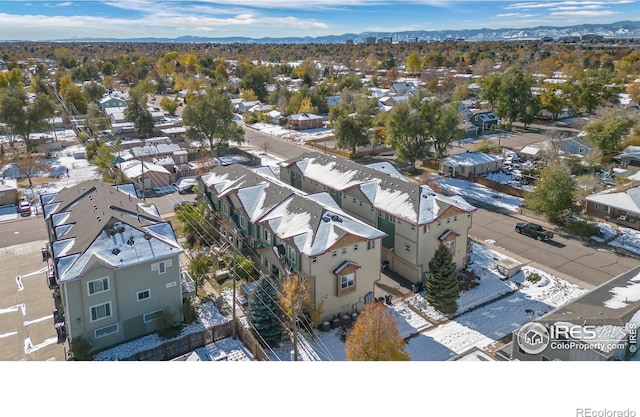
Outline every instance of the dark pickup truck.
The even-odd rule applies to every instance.
[[[544,240],[544,241],[552,239],[554,235],[551,231],[545,230],[540,225],[533,223],[515,223],[515,230],[519,233],[528,236],[533,237],[540,241]]]

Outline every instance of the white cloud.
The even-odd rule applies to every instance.
[[[501,18],[527,18],[531,17],[540,16],[536,14],[513,13],[505,13],[503,14],[499,14],[494,17]]]
[[[624,4],[631,4],[636,2],[632,0],[599,1],[572,1],[548,2],[531,2],[515,3],[503,6],[503,8],[508,10],[519,9],[529,10],[530,9],[551,9],[559,7],[572,6],[584,8],[590,6],[608,6]]]
[[[550,14],[551,16],[566,17],[595,17],[610,16],[619,14],[619,12],[603,10],[577,10],[575,11],[569,11],[551,12]]]

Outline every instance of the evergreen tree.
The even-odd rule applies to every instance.
[[[247,318],[251,326],[252,330],[257,337],[270,345],[277,346],[281,337],[282,327],[281,312],[275,287],[276,284],[266,276],[259,280],[254,288],[249,295],[247,313]]]
[[[406,361],[411,359],[405,349],[405,342],[399,333],[396,322],[389,310],[383,303],[374,302],[368,304],[365,309],[359,316],[352,329],[345,340],[345,351],[347,360],[352,361]]]
[[[456,266],[451,251],[447,246],[440,244],[429,264],[429,275],[426,282],[427,296],[426,298],[429,303],[444,313],[454,313],[457,308],[457,301],[460,292],[458,278],[457,280]]]

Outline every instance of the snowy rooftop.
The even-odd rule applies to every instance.
[[[578,324],[625,326],[632,316],[640,310],[640,266],[635,268],[612,279],[568,304],[542,317],[538,321],[545,323],[568,322]]]
[[[622,192],[611,192],[611,191],[594,194],[586,197],[584,200],[605,205],[623,210],[640,214],[640,187],[634,187]]]
[[[474,166],[486,164],[496,162],[501,160],[502,158],[496,155],[489,154],[478,152],[468,152],[464,153],[458,154],[447,157],[443,161],[443,165],[450,166]]]
[[[264,223],[268,224],[274,234],[283,240],[290,238],[300,253],[310,256],[315,256],[324,253],[346,234],[358,236],[364,239],[375,239],[387,235],[343,212],[327,193],[308,195],[268,175],[262,176],[260,172],[241,165],[230,167],[215,167],[205,180],[207,185],[214,185],[218,198],[229,193],[235,193],[250,222],[259,224]]]
[[[436,193],[426,185],[418,186],[371,168],[340,158],[313,152],[304,154],[297,158],[281,163],[281,167],[289,167],[295,164],[304,177],[333,189],[341,191],[358,186],[362,192],[373,206],[380,210],[419,225],[431,223],[450,206],[454,206],[463,211],[471,212],[476,209],[459,197],[447,197]]]
[[[55,193],[40,195],[45,219],[50,217],[55,239],[52,243],[52,255],[57,265],[59,277],[62,281],[75,279],[89,266],[99,262],[116,268],[174,255],[182,252],[170,223],[163,222],[155,206],[147,204],[113,186],[97,181],[88,181]]]

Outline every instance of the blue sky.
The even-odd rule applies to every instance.
[[[363,0],[275,0],[158,1],[144,0],[78,1],[0,1],[0,40],[46,40],[79,37],[110,37],[114,38],[155,37],[173,38],[184,35],[217,37],[244,36],[253,38],[272,37],[335,35],[373,31],[389,31],[532,27],[544,25],[561,26],[585,23],[609,23],[622,20],[640,20],[640,1],[626,0],[572,1],[479,1],[425,0],[395,1]]]

